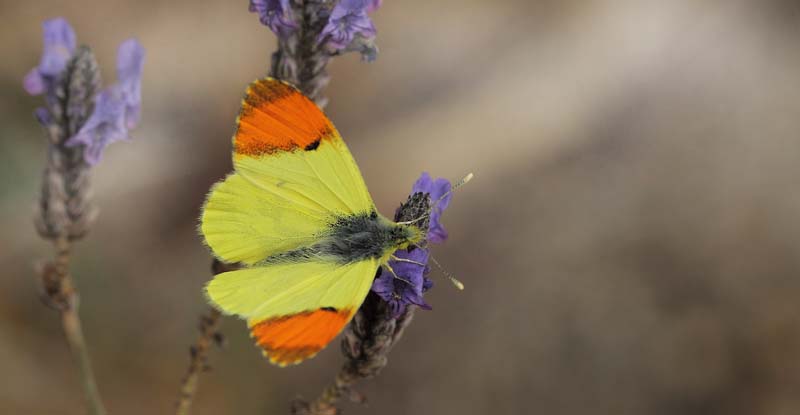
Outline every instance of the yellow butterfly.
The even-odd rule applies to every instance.
[[[233,140],[233,159],[235,171],[213,187],[203,207],[200,228],[206,242],[220,260],[230,263],[241,262],[246,268],[217,275],[205,288],[210,302],[224,312],[246,319],[252,335],[271,362],[282,366],[298,363],[315,355],[331,341],[351,319],[367,295],[379,266],[387,266],[392,253],[424,240],[424,227],[410,222],[395,223],[378,213],[358,168],[337,130],[317,106],[291,85],[271,78],[253,82],[246,91]]]

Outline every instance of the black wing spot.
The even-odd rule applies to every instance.
[[[324,311],[332,312],[335,313],[339,311],[334,307],[322,307],[321,310]]]
[[[305,151],[309,151],[314,150],[318,148],[320,144],[320,139],[318,139],[313,142],[307,145],[304,149]]]

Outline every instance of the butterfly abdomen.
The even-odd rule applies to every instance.
[[[381,216],[376,212],[342,216],[338,218],[331,224],[325,237],[319,242],[309,247],[305,247],[277,254],[266,259],[266,263],[301,261],[316,258],[331,258],[336,262],[344,264],[356,262],[368,259],[381,259],[398,249],[419,241],[420,232],[413,226],[397,224]]]

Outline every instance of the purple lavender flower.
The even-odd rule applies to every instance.
[[[71,147],[84,145],[84,159],[89,165],[94,165],[100,160],[102,152],[107,145],[115,141],[124,140],[129,138],[125,122],[126,117],[125,102],[119,88],[112,87],[101,91],[95,99],[95,109],[87,121],[76,134],[65,142],[66,146]]]
[[[375,59],[377,53],[377,49],[374,44],[374,40],[377,33],[374,25],[367,14],[380,6],[381,0],[341,0],[333,9],[327,23],[318,36],[318,42],[323,43],[334,52],[351,51],[360,51],[364,59],[371,61]]]
[[[448,194],[451,188],[451,184],[447,179],[441,178],[433,180],[427,172],[423,172],[419,179],[415,182],[412,188],[412,194],[417,192],[426,193],[430,195],[432,205],[427,240],[433,243],[442,243],[447,239],[448,234],[440,221],[442,212],[447,208],[452,197],[452,193]]]
[[[125,103],[126,116],[125,124],[128,129],[133,129],[138,123],[140,119],[141,103],[141,78],[143,69],[144,57],[144,50],[137,40],[133,39],[129,39],[121,44],[118,49],[117,68],[119,86]]]
[[[426,277],[429,271],[427,264],[430,252],[422,248],[413,246],[409,249],[401,249],[394,252],[395,257],[416,262],[390,260],[389,265],[395,272],[398,277],[387,271],[382,271],[381,275],[373,283],[372,290],[379,296],[388,303],[394,318],[404,311],[407,305],[413,304],[425,309],[432,308],[424,301],[423,294],[433,286],[433,281]],[[450,182],[445,178],[432,179],[428,172],[424,172],[413,185],[411,194],[420,193],[426,193],[430,196],[432,205],[427,240],[436,243],[444,242],[447,237],[447,233],[440,221],[442,212],[448,207],[452,194],[447,194],[451,188]]]
[[[406,306],[412,304],[427,310],[432,309],[424,300],[422,293],[432,287],[433,282],[425,276],[429,270],[427,266],[402,261],[390,260],[389,265],[395,272],[399,278],[397,278],[390,272],[382,270],[381,274],[373,283],[372,290],[389,305],[393,318],[398,316],[405,310]],[[397,257],[425,264],[428,260],[428,250],[416,247],[412,247],[410,251],[404,249],[398,250],[393,254]]]
[[[370,13],[379,8],[382,4],[382,0],[369,0],[367,6],[367,12]]]
[[[136,126],[140,118],[141,102],[141,80],[144,57],[144,50],[136,39],[131,39],[122,43],[118,49],[117,66],[118,82],[112,85],[99,93],[95,100],[94,110],[86,122],[74,136],[67,140],[65,144],[70,147],[84,145],[84,159],[88,164],[93,165],[99,162],[104,148],[112,142],[129,139],[128,131]]]
[[[52,86],[58,76],[65,68],[67,63],[76,47],[76,36],[73,29],[64,18],[55,18],[43,22],[44,40],[43,53],[39,65],[28,72],[23,81],[24,88],[30,95],[39,95],[52,90]]]
[[[287,37],[298,27],[297,23],[293,20],[292,11],[288,0],[250,0],[249,7],[249,11],[258,13],[260,22],[269,27],[274,33],[280,37]]]

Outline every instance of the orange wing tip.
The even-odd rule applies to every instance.
[[[272,363],[282,367],[299,363],[313,357],[331,342],[351,319],[354,313],[351,308],[339,310],[327,307],[295,314],[260,320],[250,324],[251,337],[255,339],[257,345],[263,349],[263,353]]]
[[[322,140],[335,138],[335,128],[321,110],[308,98],[290,84],[271,78],[265,78],[252,83],[247,89],[237,121],[237,130],[234,136],[234,153],[237,157],[246,156],[254,157],[299,149],[309,151],[317,148]]]

